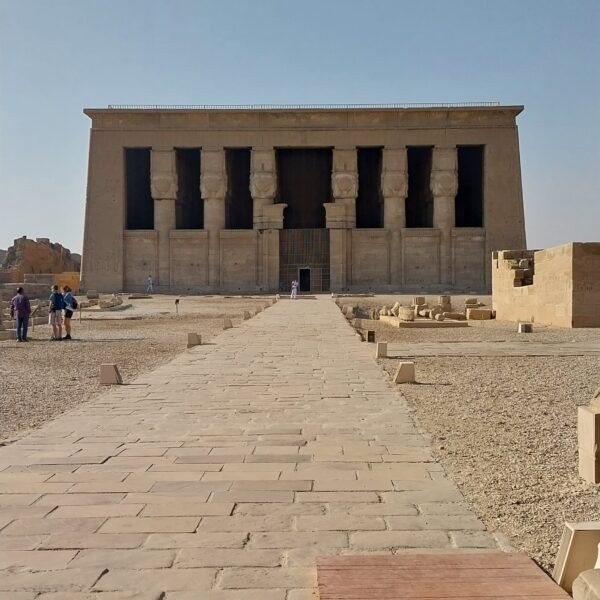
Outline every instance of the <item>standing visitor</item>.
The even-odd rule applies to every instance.
[[[49,301],[49,322],[52,326],[53,332],[51,339],[53,341],[60,341],[62,338],[62,311],[65,307],[63,295],[59,291],[58,285],[54,285],[52,288],[52,292]]]
[[[71,340],[71,319],[75,310],[78,308],[78,304],[72,293],[71,288],[66,284],[63,288],[63,298],[65,306],[64,311],[64,323],[65,333],[64,340]]]
[[[148,275],[147,282],[146,293],[153,293],[153,279],[151,275]]]
[[[294,279],[292,282],[291,287],[291,297],[292,299],[296,299],[299,285],[298,281]]]
[[[24,293],[23,287],[19,287],[16,292],[16,295],[11,299],[10,308],[10,314],[11,318],[16,318],[16,328],[17,342],[25,342],[29,341],[27,336],[29,316],[31,312],[30,302],[28,298]]]

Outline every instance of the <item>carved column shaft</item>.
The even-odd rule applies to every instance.
[[[220,286],[220,231],[225,228],[225,197],[227,189],[227,181],[225,165],[225,151],[221,148],[212,150],[202,150],[201,161],[201,180],[200,185],[202,198],[204,202],[204,228],[208,233],[208,261],[209,287],[216,291]]]
[[[157,285],[164,289],[170,287],[170,231],[176,227],[176,201],[178,186],[175,158],[175,153],[173,149],[152,149],[151,156],[151,193],[154,200],[154,227],[158,235],[158,246],[157,250],[158,262],[157,274],[158,278]]]
[[[401,231],[406,225],[405,207],[408,187],[407,155],[405,146],[400,148],[384,148],[383,155],[383,163],[381,184],[384,201],[384,227],[390,231],[390,284],[400,286],[403,282],[402,263],[402,242]]]
[[[440,231],[440,283],[448,285],[452,284],[452,249],[451,232],[455,224],[455,199],[458,188],[457,157],[456,147],[446,148],[439,148],[435,147],[433,153],[433,158],[430,185],[434,199],[433,226]]]
[[[253,223],[255,229],[264,229],[266,224],[265,221],[265,207],[273,204],[277,189],[277,183],[275,153],[274,148],[253,148],[251,156],[250,190],[253,200]]]

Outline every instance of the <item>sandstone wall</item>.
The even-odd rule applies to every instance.
[[[492,264],[492,284],[493,306],[498,320],[511,321],[529,321],[542,324],[564,327],[600,327],[600,243],[571,243],[539,251],[502,251],[493,253]]]

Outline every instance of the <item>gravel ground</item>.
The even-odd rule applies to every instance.
[[[188,331],[201,332],[203,343],[222,332],[223,317],[231,317],[234,325],[241,322],[243,310],[253,310],[268,298],[234,297],[185,297],[181,299],[179,317],[174,314],[174,296],[156,296],[146,300],[123,300],[133,305],[130,309],[116,312],[84,312],[81,324],[73,318],[73,341],[50,342],[51,328],[47,325],[37,325],[29,336],[32,341],[28,344],[6,341],[0,343],[0,441],[22,436],[29,430],[40,426],[50,419],[107,390],[98,381],[99,363],[116,363],[125,381],[130,381],[140,374],[147,372],[168,361],[186,348]]]
[[[402,390],[413,409],[419,428],[431,434],[434,454],[447,470],[488,528],[508,535],[514,547],[532,557],[546,570],[553,569],[564,521],[600,521],[600,496],[598,486],[589,484],[578,478],[576,414],[578,404],[588,404],[594,391],[600,384],[600,356],[584,356],[516,357],[419,357],[415,359],[419,385],[403,384]],[[462,329],[397,329],[369,320],[369,327],[376,330],[377,340],[391,343],[473,341],[523,341],[523,336],[516,333],[516,325],[490,321]],[[587,342],[600,344],[600,330],[571,330],[536,326],[534,333],[527,336],[527,340],[539,342]],[[384,303],[381,299],[349,298],[341,302],[365,307]],[[396,368],[397,360],[384,359],[379,361],[390,375]]]

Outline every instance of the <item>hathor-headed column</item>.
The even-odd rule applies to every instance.
[[[356,148],[348,149],[341,149],[335,148],[333,154],[332,187],[332,196],[336,204],[342,204],[346,206],[346,217],[345,215],[346,228],[356,228],[356,199],[358,192],[357,155]]]
[[[204,204],[204,228],[208,233],[208,261],[209,287],[216,292],[220,286],[220,231],[225,228],[225,197],[227,189],[227,183],[225,163],[225,153],[223,148],[217,149],[202,149],[201,160],[201,194]]]
[[[277,189],[276,165],[275,160],[275,152],[273,148],[252,148],[251,157],[250,191],[253,199],[253,224],[255,229],[264,229],[266,224],[265,219],[264,208],[273,204]]]
[[[383,164],[381,180],[381,187],[384,200],[384,228],[390,231],[390,251],[391,255],[390,268],[390,282],[393,286],[403,284],[402,271],[402,230],[406,224],[405,210],[406,198],[408,190],[407,155],[405,147],[393,148],[386,147],[383,151]]]
[[[433,226],[440,231],[440,284],[452,284],[452,259],[451,232],[455,224],[455,199],[458,187],[457,160],[457,154],[456,147],[436,148],[433,152],[433,158],[430,185],[434,199],[433,220]]]
[[[356,228],[356,199],[358,192],[357,157],[356,148],[335,148],[333,154],[333,166],[331,179],[333,202],[325,204],[326,214],[326,226],[330,231],[330,267],[331,289],[340,291],[345,289],[351,284],[351,279],[348,258],[351,236],[349,229]]]
[[[157,286],[163,290],[168,290],[170,283],[170,231],[176,227],[176,211],[175,207],[178,187],[174,149],[152,149],[151,153],[151,193],[154,200],[154,227],[158,235],[158,277]]]

